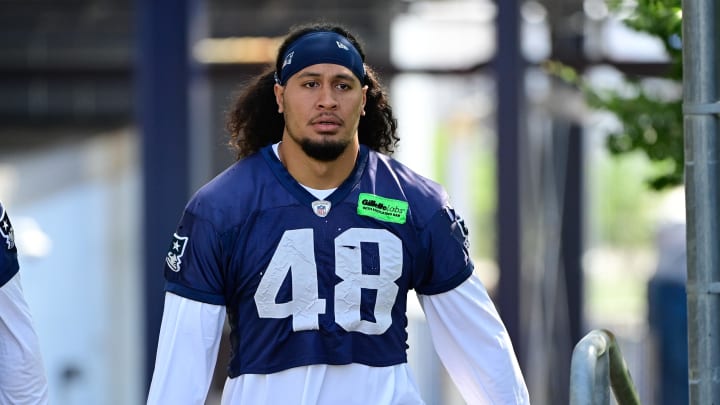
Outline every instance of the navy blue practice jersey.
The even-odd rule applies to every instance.
[[[15,243],[14,231],[8,215],[1,202],[0,203],[0,288],[6,283],[18,272],[19,268],[17,257],[17,250]]]
[[[171,243],[164,270],[167,291],[197,301],[226,306],[231,332],[232,356],[229,367],[230,378],[246,373],[265,374],[304,365],[357,363],[373,366],[390,366],[406,362],[407,336],[406,300],[408,291],[413,289],[422,294],[436,294],[450,290],[466,280],[474,269],[468,253],[467,229],[450,206],[445,191],[437,184],[416,174],[395,160],[361,146],[356,166],[347,180],[324,200],[318,200],[293,179],[269,146],[230,167],[198,191],[189,202]]]

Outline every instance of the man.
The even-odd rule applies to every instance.
[[[24,298],[21,286],[13,226],[6,211],[0,201],[0,404],[17,405],[48,404],[48,393],[47,382],[39,347],[39,342],[31,318],[29,308]]]
[[[468,252],[467,229],[449,204],[445,190],[387,156],[397,143],[396,124],[385,93],[372,69],[364,64],[364,54],[356,38],[339,26],[319,24],[295,28],[281,45],[274,69],[259,76],[241,95],[229,117],[232,144],[240,160],[199,190],[188,204],[174,236],[166,262],[166,298],[154,373],[148,400],[150,404],[203,404],[215,364],[225,311],[230,323],[232,352],[221,403],[225,404],[423,404],[407,363],[406,294],[414,288],[425,311],[436,350],[466,401],[472,404],[527,404],[528,394],[508,335],[484,287],[474,275]]]

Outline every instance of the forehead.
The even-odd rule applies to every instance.
[[[359,83],[359,79],[355,76],[351,70],[342,65],[327,63],[322,63],[318,64],[310,65],[302,69],[292,76],[290,79],[306,77],[314,77],[330,79],[335,78],[340,78],[349,80],[353,80]]]

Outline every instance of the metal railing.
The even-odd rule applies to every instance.
[[[573,351],[571,363],[570,390],[570,405],[610,405],[610,387],[618,405],[640,405],[639,397],[621,352],[614,336],[610,331],[597,329],[592,331],[583,337],[576,345]]]

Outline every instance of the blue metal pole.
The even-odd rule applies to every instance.
[[[719,321],[720,299],[720,214],[717,209],[720,202],[720,188],[718,182],[718,160],[720,156],[720,76],[718,71],[720,59],[720,7],[715,0],[686,0],[682,2],[683,14],[683,95],[685,154],[688,275],[687,279],[689,398],[691,404],[720,404],[720,325]]]
[[[497,2],[498,10],[497,24],[498,40],[497,54],[494,62],[497,92],[497,179],[498,201],[497,206],[498,260],[500,272],[498,290],[498,310],[506,326],[520,363],[524,362],[521,343],[520,306],[520,281],[522,242],[521,244],[520,173],[521,120],[523,116],[524,68],[520,53],[520,17],[518,0],[504,0]]]
[[[144,328],[144,372],[148,387],[153,370],[164,297],[163,261],[171,237],[189,194],[188,187],[189,166],[188,79],[190,68],[188,37],[189,13],[188,0],[136,0],[136,41],[138,50],[135,67],[136,103],[136,116],[141,139],[143,174],[143,203],[142,234],[145,323]]]

